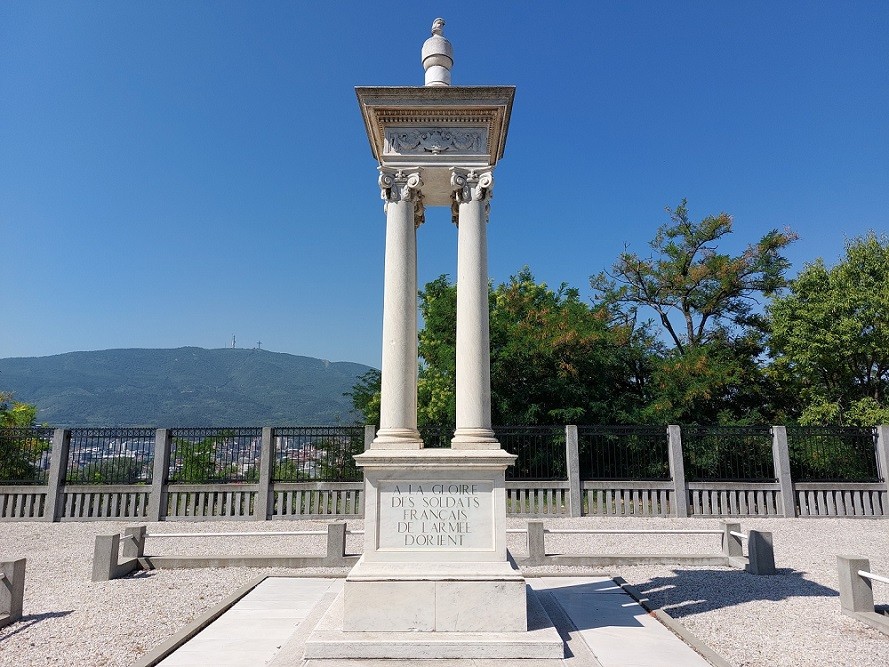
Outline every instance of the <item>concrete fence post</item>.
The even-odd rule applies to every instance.
[[[528,565],[541,565],[545,564],[545,560],[544,525],[543,521],[528,521],[527,527]]]
[[[776,573],[772,533],[750,530],[748,533],[748,570],[751,574],[760,575],[772,575]]]
[[[112,535],[97,535],[95,541],[91,578],[93,582],[106,581],[124,576],[139,568],[140,564],[136,558],[132,558],[122,563],[119,562],[120,540],[120,534]]]
[[[668,444],[669,464],[674,487],[674,496],[672,506],[672,515],[679,518],[688,517],[688,495],[685,476],[680,425],[668,425]]]
[[[330,566],[337,566],[345,564],[347,525],[345,522],[335,522],[327,525],[327,545],[325,563]]]
[[[566,452],[567,474],[569,485],[568,509],[570,517],[580,517],[583,513],[583,494],[580,475],[579,446],[578,429],[576,425],[566,425],[565,429],[566,437]]]
[[[780,485],[780,496],[783,516],[792,518],[797,516],[795,495],[791,473],[786,426],[771,426],[773,441],[772,445],[774,468],[775,475]]]
[[[64,488],[67,471],[68,456],[70,444],[71,431],[67,429],[55,429],[53,435],[51,456],[48,474],[47,494],[43,520],[52,522],[60,520],[64,514]]]
[[[881,425],[875,428],[877,433],[876,444],[876,454],[879,473],[883,481],[886,488],[887,497],[889,497],[889,425]]]
[[[95,582],[102,581],[107,581],[115,578],[118,562],[118,557],[120,538],[119,534],[101,535],[96,536],[94,549],[91,580]]]
[[[0,562],[0,572],[4,576],[0,583],[0,627],[14,623],[21,619],[23,611],[23,601],[26,565],[26,558],[10,561]]]
[[[124,529],[124,538],[121,545],[121,556],[129,558],[140,558],[144,556],[144,550],[146,535],[146,526],[131,526]]]
[[[851,612],[856,613],[861,612],[874,613],[874,601],[871,581],[859,575],[858,570],[870,571],[870,564],[868,559],[854,556],[845,556],[837,555],[838,567],[838,577],[841,609],[845,612]]]
[[[152,473],[152,483],[148,506],[148,513],[147,520],[155,522],[163,520],[167,513],[167,490],[171,445],[171,429],[156,429],[154,448],[154,455]]]
[[[373,441],[375,437],[376,433],[376,425],[364,425],[364,450],[367,451],[371,449]]]
[[[270,509],[274,509],[274,504],[272,478],[274,473],[275,452],[275,441],[273,429],[265,426],[262,430],[259,468],[258,487],[253,509],[253,519],[264,521],[270,518]]]
[[[733,532],[740,532],[741,528],[740,523],[721,521],[723,533],[722,538],[722,546],[723,554],[730,558],[743,558],[743,547],[741,538],[731,534]]]

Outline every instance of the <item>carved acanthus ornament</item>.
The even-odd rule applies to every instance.
[[[485,218],[486,222],[489,215],[490,206],[489,202],[493,194],[493,176],[491,172],[478,172],[474,170],[463,170],[453,169],[451,173],[451,185],[454,191],[454,198],[452,204],[452,219],[455,224],[459,225],[459,204],[464,203],[469,203],[473,201],[480,201],[484,203]]]
[[[487,134],[485,130],[479,129],[437,128],[411,128],[409,129],[390,129],[386,131],[384,151],[388,154],[427,154],[437,155],[447,152],[466,154],[483,154],[487,147]]]
[[[414,202],[414,215],[415,227],[419,227],[424,222],[425,212],[421,189],[423,184],[419,171],[408,172],[401,170],[381,171],[378,181],[381,191],[381,197],[384,201],[384,211],[387,211],[389,203]]]

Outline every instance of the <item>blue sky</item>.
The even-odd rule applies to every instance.
[[[736,252],[771,229],[789,227],[802,237],[789,251],[794,273],[818,256],[834,263],[848,237],[889,227],[889,2],[488,2],[483,8],[450,3],[286,2],[30,2],[0,2],[0,275],[4,284],[0,323],[0,357],[40,356],[78,350],[132,347],[226,347],[236,333],[239,345],[379,366],[385,221],[372,158],[354,94],[355,85],[423,85],[419,50],[435,17],[443,15],[455,52],[454,85],[517,85],[506,154],[498,166],[489,230],[490,275],[498,283],[528,264],[538,279],[554,286],[565,281],[589,297],[588,277],[611,265],[625,244],[641,254],[672,206],[686,196],[694,220],[724,210],[734,215],[735,233],[724,247]],[[420,284],[456,269],[456,232],[445,209],[431,209],[419,232]]]

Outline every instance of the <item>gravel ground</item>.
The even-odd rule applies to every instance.
[[[778,576],[756,577],[733,569],[656,566],[611,567],[609,574],[622,576],[657,605],[662,607],[734,665],[764,667],[788,666],[885,667],[889,662],[889,637],[841,614],[837,590],[836,554],[847,554],[868,557],[875,572],[889,574],[889,521],[845,519],[741,519],[742,528],[773,532]],[[0,667],[72,666],[77,667],[126,666],[242,585],[263,574],[294,574],[294,570],[236,568],[147,572],[104,583],[89,582],[94,536],[122,531],[126,523],[97,522],[89,523],[0,523],[0,558],[28,558],[23,620],[0,630]],[[554,535],[547,537],[547,551],[568,553],[718,553],[718,536],[664,536]],[[210,538],[148,540],[146,553],[167,554],[324,553],[324,537]],[[324,528],[322,522],[199,522],[148,524],[150,533],[303,530]],[[585,518],[547,521],[547,528],[718,528],[717,520]],[[509,534],[509,546],[515,554],[525,553],[522,535]],[[889,587],[876,583],[877,603],[889,602]],[[360,550],[360,536],[350,536],[350,550]],[[509,527],[522,527],[525,522],[510,518]],[[533,574],[551,573],[552,568],[534,568]],[[363,526],[356,520],[349,526],[356,531]],[[312,573],[335,573],[330,570],[312,569]]]

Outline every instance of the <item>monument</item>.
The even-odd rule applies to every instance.
[[[365,553],[346,578],[342,594],[306,645],[305,658],[562,658],[563,643],[506,549],[505,471],[517,457],[502,450],[491,427],[487,251],[486,232],[496,164],[503,154],[515,90],[513,86],[451,87],[452,46],[443,34],[444,21],[437,18],[421,51],[426,80],[424,87],[357,87],[356,91],[372,151],[380,166],[378,179],[386,215],[386,232],[380,425],[372,447],[354,459],[365,475]],[[427,206],[449,206],[457,228],[456,427],[450,449],[424,449],[417,427],[417,233]]]

